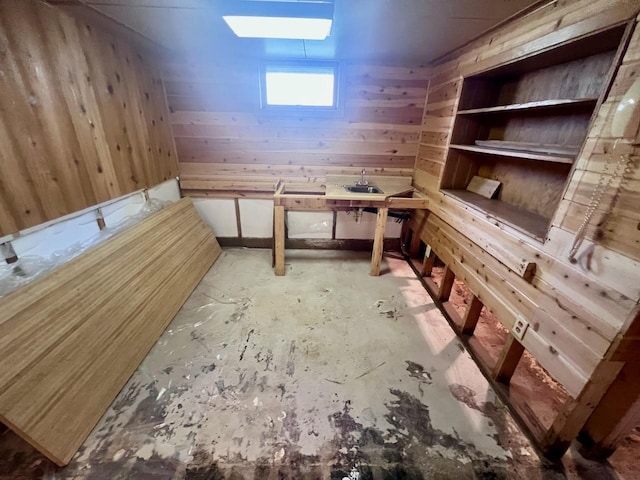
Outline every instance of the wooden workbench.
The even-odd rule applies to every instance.
[[[346,210],[354,208],[377,208],[377,218],[372,255],[370,275],[378,277],[382,258],[385,228],[389,209],[428,209],[428,200],[426,196],[412,188],[409,178],[393,177],[377,177],[372,184],[378,186],[384,193],[380,194],[356,193],[347,192],[342,185],[353,184],[358,177],[354,176],[328,176],[326,186],[318,187],[310,187],[286,184],[279,184],[274,195],[274,230],[275,274],[282,277],[285,273],[285,211],[329,211]]]

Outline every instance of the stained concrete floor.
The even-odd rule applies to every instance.
[[[0,479],[257,479],[501,479],[620,478],[606,465],[587,463],[570,452],[563,464],[551,465],[541,461],[404,260],[397,255],[386,255],[381,278],[369,277],[369,254],[348,252],[288,251],[286,277],[273,276],[269,250],[226,249],[111,406],[68,467],[58,469],[10,432],[0,435]]]

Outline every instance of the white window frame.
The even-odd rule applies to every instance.
[[[298,61],[284,60],[263,61],[260,70],[260,103],[261,111],[265,113],[277,114],[300,115],[335,116],[341,116],[343,112],[342,97],[341,93],[342,89],[342,79],[339,62],[314,61],[302,60]],[[333,100],[333,105],[329,106],[305,106],[271,105],[267,104],[266,79],[267,71],[272,69],[295,72],[306,72],[313,73],[315,69],[318,71],[327,69],[327,67],[332,68],[334,75]]]

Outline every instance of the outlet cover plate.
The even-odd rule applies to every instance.
[[[519,314],[514,325],[512,328],[511,332],[518,340],[522,340],[529,326],[529,322],[524,319],[525,318],[520,315]]]

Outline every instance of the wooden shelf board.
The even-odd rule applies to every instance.
[[[553,108],[563,108],[565,107],[595,105],[597,101],[597,98],[583,98],[579,99],[554,99],[531,102],[516,104],[504,105],[482,108],[470,109],[458,111],[458,115],[468,115],[517,111],[529,111]]]
[[[498,140],[476,140],[475,142],[476,146],[484,148],[496,148],[502,150],[504,150],[531,153],[541,153],[547,155],[565,156],[568,158],[574,158],[578,155],[580,148],[579,146],[570,146],[564,145],[506,141]]]
[[[491,200],[472,192],[466,190],[450,189],[441,190],[446,195],[453,197],[471,207],[482,212],[495,219],[542,242],[544,240],[547,233],[550,220],[540,215],[525,210],[510,204],[497,200]]]
[[[566,164],[572,165],[575,159],[575,155],[563,154],[549,154],[538,152],[490,147],[484,147],[472,145],[466,145],[452,144],[450,147],[457,150],[470,151],[470,152],[496,155],[523,159]]]

